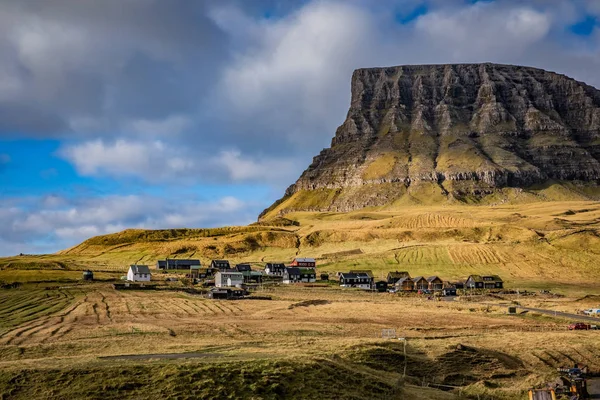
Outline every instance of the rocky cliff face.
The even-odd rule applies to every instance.
[[[352,98],[347,118],[337,130],[330,148],[322,151],[294,185],[289,187],[284,198],[269,209],[290,210],[304,209],[335,210],[349,210],[367,206],[387,204],[420,188],[434,196],[461,201],[476,200],[503,188],[525,188],[553,181],[583,182],[597,186],[600,177],[600,90],[562,75],[534,68],[491,64],[462,64],[458,65],[432,65],[361,69],[355,71],[352,77]]]

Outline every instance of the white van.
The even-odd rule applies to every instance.
[[[600,316],[600,309],[596,308],[597,309],[591,309],[585,310],[582,312],[586,315],[595,316]]]

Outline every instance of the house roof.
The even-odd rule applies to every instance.
[[[427,280],[424,277],[420,276],[412,278],[412,281],[416,283],[417,282],[423,280]]]
[[[488,275],[486,276],[481,277],[483,278],[492,277],[494,282],[503,282],[503,281],[500,276],[496,275]]]
[[[130,269],[133,273],[134,274],[151,274],[149,267],[146,265],[130,265]]]
[[[503,282],[503,280],[497,275],[483,275],[485,276],[477,275],[472,275],[468,277],[475,282],[484,282],[484,279],[485,278],[493,278],[491,279],[485,280],[487,282]]]
[[[274,268],[272,267],[281,268],[285,268],[285,264],[283,263],[268,263],[267,262],[266,267]]]
[[[414,283],[412,279],[409,277],[404,277],[406,278],[402,278],[398,280],[397,280],[395,284],[397,285],[401,285],[405,282],[412,282]]]
[[[442,280],[437,276],[431,276],[425,279],[430,283],[436,280]]]
[[[199,270],[201,269],[201,265],[190,265],[190,269],[195,270]]]
[[[369,278],[373,278],[374,276],[371,270],[351,270],[350,273],[361,274],[366,274]]]
[[[406,278],[406,277],[410,278],[410,276],[408,272],[406,271],[392,271],[388,273],[388,278],[397,279]]]
[[[167,265],[167,263],[174,266],[179,265],[183,265],[187,266],[194,265],[201,265],[201,261],[197,259],[168,259],[166,260],[158,260],[157,263],[159,267],[163,267]]]
[[[254,271],[249,270],[245,271],[241,271],[244,276],[262,276],[263,274],[263,273],[259,271]]]
[[[251,268],[250,264],[237,264],[236,266],[236,270],[241,272],[246,271],[250,271],[251,269]]]
[[[295,258],[294,261],[299,262],[309,262],[314,263],[316,262],[314,258]]]
[[[303,275],[316,274],[315,270],[312,268],[291,267],[286,267],[286,272],[290,275]]]
[[[229,265],[229,261],[227,260],[213,260],[212,259],[211,264],[225,264]]]
[[[340,273],[340,278],[349,279],[370,279],[371,277],[366,272],[356,271],[351,271],[346,273],[347,272]]]
[[[242,272],[234,271],[236,270],[232,270],[230,271],[218,271],[217,274],[225,275],[223,274],[225,274],[229,276],[234,276],[243,277],[243,276]]]

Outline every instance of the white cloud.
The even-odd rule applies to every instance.
[[[81,175],[93,176],[105,174],[113,177],[126,176],[142,176],[154,181],[159,181],[193,169],[194,163],[181,158],[182,156],[161,141],[139,142],[122,139],[118,139],[112,143],[106,143],[99,139],[78,144],[66,146],[59,151],[60,155],[74,164]]]
[[[143,135],[154,136],[170,136],[179,135],[191,126],[192,122],[189,117],[181,115],[172,115],[160,120],[152,119],[140,119],[128,121],[123,124],[122,130],[125,132],[130,132]]]
[[[419,18],[416,23],[416,34],[425,36],[420,38],[423,43],[428,43],[432,50],[438,50],[452,57],[452,61],[459,62],[475,60],[485,60],[489,57],[496,59],[509,55],[513,57],[525,51],[529,46],[540,41],[548,34],[551,24],[550,15],[525,7],[504,8],[500,5],[495,3],[478,3],[468,8],[433,11]]]
[[[214,155],[201,154],[188,148],[170,146],[161,141],[135,141],[119,139],[112,143],[106,143],[101,140],[96,140],[65,146],[59,150],[59,155],[74,164],[79,174],[87,176],[96,176],[107,175],[115,178],[132,176],[138,177],[148,182],[180,182],[196,183],[200,180],[224,180],[236,182],[245,181],[289,182],[294,176],[297,166],[293,159],[268,156],[256,159],[244,155],[238,150],[224,150]]]
[[[54,251],[74,245],[92,236],[116,232],[128,228],[159,229],[181,227],[189,228],[241,224],[246,224],[252,222],[262,207],[255,202],[243,201],[235,197],[229,196],[208,200],[182,196],[159,197],[148,195],[110,196],[72,199],[56,196],[38,200],[29,198],[3,200],[0,205],[0,255],[9,255],[34,251]]]
[[[234,110],[236,119],[253,123],[253,133],[259,136],[263,134],[284,136],[289,143],[304,144],[329,136],[347,104],[349,89],[349,80],[352,70],[368,59],[376,30],[370,14],[359,8],[336,2],[313,2],[280,20],[259,22],[240,17],[238,10],[227,8],[212,12],[212,16],[235,38],[245,37],[244,41],[252,41],[246,47],[234,51],[234,62],[224,70],[219,89],[224,102],[223,110]],[[230,21],[236,21],[236,25],[229,25]]]

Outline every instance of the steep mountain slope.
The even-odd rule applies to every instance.
[[[328,210],[341,211],[406,202],[424,204],[446,201],[470,202],[515,200],[576,199],[595,199],[598,195],[597,185],[600,178],[600,90],[562,75],[529,67],[489,64],[461,64],[457,65],[432,65],[361,69],[353,73],[351,106],[345,121],[337,130],[330,147],[322,151],[294,185],[289,187],[284,197],[262,215],[270,217],[297,210]],[[558,183],[553,190],[542,193],[522,189],[544,189]],[[514,187],[520,190],[501,190]]]

